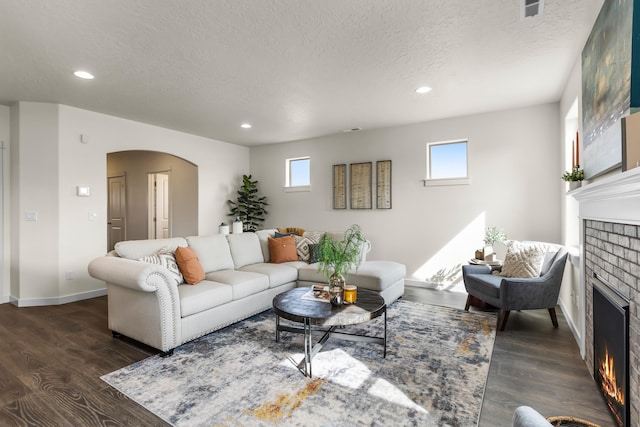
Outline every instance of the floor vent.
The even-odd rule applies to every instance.
[[[521,0],[521,19],[531,18],[540,15],[542,15],[544,7],[544,0]]]

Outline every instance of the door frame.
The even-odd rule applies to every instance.
[[[168,176],[168,183],[169,181],[167,196],[168,200],[167,203],[169,212],[168,229],[168,237],[172,237],[172,215],[171,192],[171,170],[164,170],[160,171],[147,172],[148,177],[147,200],[147,212],[148,234],[148,239],[156,239],[157,237],[155,216],[156,218],[156,211],[155,207],[156,203],[156,181],[157,175],[164,175]]]

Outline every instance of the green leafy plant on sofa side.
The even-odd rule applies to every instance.
[[[361,252],[366,241],[359,226],[354,224],[345,231],[343,240],[338,241],[334,241],[328,234],[324,234],[320,240],[316,249],[318,254],[319,263],[318,270],[322,272],[328,280],[333,274],[345,276],[351,268],[359,266],[361,259]]]
[[[229,216],[239,219],[243,222],[243,231],[254,231],[258,230],[265,219],[265,215],[268,213],[264,207],[269,205],[266,200],[266,196],[260,196],[258,193],[257,180],[252,180],[252,175],[243,175],[243,181],[239,191],[237,191],[238,196],[237,201],[228,200],[227,202],[230,208]]]

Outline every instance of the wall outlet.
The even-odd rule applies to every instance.
[[[25,213],[25,221],[37,222],[38,220],[38,212],[36,211],[28,211],[26,212]]]
[[[90,211],[89,213],[88,211],[88,220],[90,221],[94,221],[96,220],[98,215],[97,212]]]
[[[69,271],[65,273],[65,276],[66,280],[73,280],[74,276],[72,271]]]

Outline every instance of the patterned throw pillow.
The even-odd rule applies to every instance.
[[[510,241],[506,244],[508,248],[502,270],[498,275],[506,277],[517,278],[532,278],[539,277],[543,263],[545,255],[548,249],[547,245],[535,242],[526,242]]]
[[[163,266],[169,271],[171,278],[175,281],[176,286],[181,284],[184,280],[177,263],[173,252],[168,247],[163,247],[156,252],[155,254],[142,257],[137,260],[140,261]]]
[[[310,259],[312,256],[311,245],[316,245],[320,242],[321,234],[312,234],[310,233],[304,236],[295,236],[296,246],[297,253],[299,260],[311,263]]]

